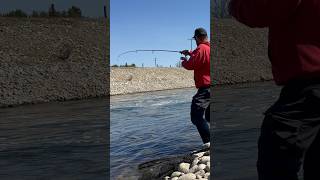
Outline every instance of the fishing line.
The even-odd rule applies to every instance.
[[[181,55],[181,51],[171,50],[130,50],[132,51],[127,51],[122,53],[118,55],[117,60],[118,61],[120,57],[124,55],[129,53],[133,53],[136,52],[134,53],[141,52],[152,52],[152,54],[155,52],[167,52],[176,53],[180,53]]]

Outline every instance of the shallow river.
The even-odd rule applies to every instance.
[[[172,155],[180,155],[192,151],[201,145],[201,141],[196,130],[189,120],[189,108],[192,96],[196,91],[193,89],[184,89],[123,96],[111,97],[111,177],[122,179],[130,178],[134,179],[137,165],[142,162]],[[276,86],[271,82],[262,83],[246,84],[230,86],[220,86],[215,88],[213,92],[214,96],[213,103],[214,110],[213,117],[214,122],[210,129],[213,134],[213,177],[218,180],[257,180],[256,167],[255,167],[257,151],[257,140],[259,136],[260,127],[263,117],[263,112],[276,101],[280,88]]]
[[[115,96],[111,97],[111,149],[110,153],[111,159],[111,179],[137,179],[137,165],[143,162],[169,156],[180,155],[193,151],[201,147],[202,143],[197,131],[191,122],[189,114],[192,97],[197,90],[191,88],[189,89],[184,89],[153,92],[122,96]]]
[[[104,179],[108,176],[107,171],[107,140],[108,124],[107,103],[106,99],[93,99],[88,100],[29,105],[11,108],[0,109],[0,179],[5,179],[16,180],[25,179],[29,180],[38,179]]]
[[[215,180],[257,180],[256,166],[257,154],[257,142],[260,132],[260,128],[263,118],[263,114],[267,108],[273,104],[277,100],[280,90],[281,89],[270,82],[265,83],[245,84],[241,85],[216,87],[214,93],[214,125],[211,130],[214,136],[213,141],[213,169],[214,173],[213,176]]]
[[[108,176],[106,168],[108,129],[108,122],[107,103],[105,99],[93,99],[91,100],[23,106],[12,108],[0,109],[0,179],[32,179],[36,177],[44,179],[103,179]],[[202,143],[196,129],[191,123],[189,114],[191,99],[196,91],[194,88],[163,91],[111,97],[110,102],[111,117],[110,122],[110,162],[111,166],[110,173],[111,179],[137,179],[137,165],[143,162],[160,158],[188,153],[201,147]],[[213,177],[218,180],[256,180],[256,170],[255,166],[257,152],[256,143],[259,135],[260,127],[263,117],[262,113],[276,100],[280,89],[272,83],[257,83],[244,85],[216,87],[214,91],[214,112],[213,116],[214,122],[210,129],[214,134],[213,144],[214,150],[212,166],[214,172]]]

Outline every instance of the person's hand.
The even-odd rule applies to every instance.
[[[184,50],[179,52],[184,55],[186,56],[191,54],[190,53],[189,50]]]
[[[184,61],[188,59],[185,57],[180,57],[180,60]]]

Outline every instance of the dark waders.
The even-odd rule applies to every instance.
[[[304,174],[304,180],[320,180],[320,133],[320,80],[315,82],[300,81],[289,84],[284,87],[277,102],[267,110],[261,129],[261,134],[258,143],[258,155],[257,168],[259,176],[259,180],[298,180],[298,173],[302,164],[303,164]]]

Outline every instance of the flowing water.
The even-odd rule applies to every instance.
[[[12,108],[0,109],[0,179],[35,179],[35,177],[45,179],[105,179],[107,175],[107,142],[108,124],[107,101],[103,99],[95,99],[91,100],[23,106]],[[111,179],[137,179],[137,165],[143,162],[160,158],[188,153],[203,145],[196,129],[191,123],[189,114],[191,99],[196,92],[194,88],[186,89],[172,90],[111,97],[110,102],[110,151]],[[210,127],[214,134],[213,145],[214,155],[212,164],[215,180],[257,180],[255,167],[257,150],[256,144],[264,111],[277,99],[280,89],[271,83],[260,83],[249,85],[216,87],[214,91],[214,126]]]
[[[20,180],[21,179],[84,179],[104,179],[108,176],[107,171],[107,145],[108,119],[107,108],[108,104],[106,99],[92,99],[92,100],[61,102],[35,105],[30,105],[11,108],[0,109],[0,179]]]
[[[111,179],[137,179],[137,165],[143,162],[160,158],[188,153],[201,147],[202,142],[195,127],[190,120],[190,110],[191,100],[196,91],[193,87],[189,89],[185,89],[162,91],[121,96],[115,96],[111,97],[111,147],[110,151],[111,165]]]
[[[267,108],[273,104],[277,100],[280,90],[280,88],[276,86],[271,82],[265,83],[246,84],[242,85],[216,87],[214,93],[214,112],[213,116],[214,121],[214,125],[210,131],[214,133],[213,144],[213,176],[215,180],[257,180],[256,166],[257,154],[257,142],[260,132],[260,128],[263,118],[263,114]]]
[[[137,164],[149,160],[190,152],[201,145],[201,141],[194,126],[191,123],[189,119],[189,109],[191,97],[195,93],[194,89],[185,89],[124,96],[111,97],[111,178],[127,179],[135,173]],[[210,132],[214,133],[213,144],[213,178],[219,180],[256,180],[257,176],[255,163],[257,155],[257,140],[259,136],[260,126],[263,119],[263,112],[271,105],[275,102],[279,94],[280,88],[276,86],[271,82],[262,83],[246,84],[230,86],[223,86],[215,87],[213,93],[213,107],[214,111],[213,116],[213,125]]]

